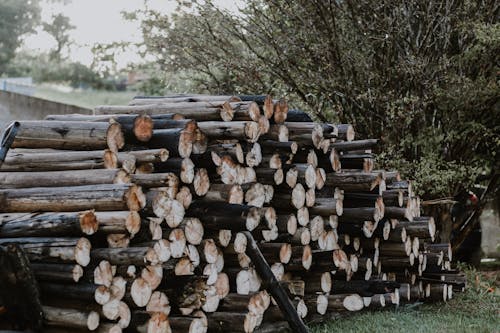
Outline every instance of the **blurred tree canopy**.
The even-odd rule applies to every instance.
[[[52,22],[43,22],[43,29],[52,36],[55,40],[57,44],[55,49],[51,53],[51,58],[55,60],[60,60],[62,57],[61,53],[65,47],[69,47],[71,43],[69,31],[76,28],[70,22],[70,18],[60,13],[52,16]]]
[[[4,73],[6,67],[10,60],[14,58],[16,49],[19,47],[22,41],[22,36],[28,33],[33,32],[35,27],[40,23],[40,8],[37,0],[0,0],[0,74]]]
[[[381,138],[383,151],[379,162],[385,167],[397,168],[406,176],[417,180],[417,190],[426,197],[448,196],[458,192],[458,184],[468,187],[479,175],[499,168],[500,138],[500,99],[499,86],[500,42],[499,3],[494,0],[395,1],[344,0],[249,0],[237,14],[220,9],[211,1],[188,0],[179,2],[178,11],[171,17],[149,9],[130,14],[128,18],[140,20],[147,54],[154,55],[161,73],[182,72],[191,91],[230,94],[269,93],[276,96],[287,96],[294,106],[302,108],[319,120],[354,124],[359,137]],[[159,83],[169,80],[161,77]]]

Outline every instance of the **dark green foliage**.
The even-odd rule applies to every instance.
[[[188,76],[193,92],[230,93],[269,93],[288,96],[295,106],[302,107],[319,120],[353,124],[361,137],[381,138],[384,152],[379,162],[385,167],[399,168],[405,176],[417,179],[417,191],[428,197],[455,194],[459,183],[467,187],[481,171],[488,173],[498,165],[500,146],[500,110],[498,81],[500,46],[499,4],[494,0],[472,1],[417,1],[407,2],[352,0],[348,1],[300,0],[249,0],[238,15],[219,9],[210,2],[184,1],[177,14],[169,18],[155,11],[145,10],[132,17],[140,20],[148,52],[156,56],[158,65],[167,73],[181,71]]]

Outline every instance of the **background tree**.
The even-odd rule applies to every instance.
[[[397,168],[407,177],[418,179],[417,191],[426,198],[456,195],[460,186],[469,187],[479,174],[498,169],[500,145],[500,109],[498,80],[500,52],[499,2],[492,0],[471,1],[462,0],[394,2],[387,0],[378,1],[360,0],[249,0],[237,14],[220,9],[209,1],[184,1],[175,15],[168,17],[148,8],[134,17],[141,21],[143,34],[148,53],[156,56],[158,66],[166,73],[181,72],[185,74],[193,91],[217,93],[266,93],[289,96],[294,106],[303,108],[319,120],[353,124],[360,136],[381,138],[384,153],[379,162],[385,167]]]
[[[39,24],[40,18],[40,8],[37,0],[0,0],[0,75],[4,72],[7,65],[11,59],[15,56],[15,52],[22,42],[22,36],[28,33],[34,32],[34,28]]]
[[[70,23],[70,18],[60,13],[52,16],[52,22],[43,22],[43,30],[50,34],[55,40],[57,44],[55,49],[51,53],[51,58],[55,60],[60,60],[62,57],[62,52],[65,47],[69,47],[71,43],[70,36],[69,32],[76,27]]]

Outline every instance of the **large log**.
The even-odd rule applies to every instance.
[[[26,253],[30,261],[37,261],[78,263],[82,266],[87,266],[90,261],[90,255],[91,245],[88,239],[84,238],[52,237],[54,238],[31,237],[24,237],[22,238],[0,238],[0,245],[13,244],[18,244]]]
[[[47,171],[43,172],[0,172],[0,182],[3,189],[12,188],[28,188],[36,184],[37,187],[52,187],[75,186],[107,184],[121,184],[130,183],[130,178],[125,171],[117,169],[100,169],[96,170]]]
[[[107,152],[102,150],[92,151],[71,151],[55,150],[47,151],[41,150],[38,152],[24,152],[18,149],[10,151],[4,163],[0,167],[1,171],[42,171],[73,170],[97,169],[106,168],[116,168],[118,164],[116,154],[110,151]]]
[[[140,187],[125,184],[123,185],[97,185],[66,187],[39,187],[23,189],[14,189],[0,190],[0,196],[1,210],[5,212],[59,211],[76,211],[89,209],[104,210],[131,210],[138,211],[145,207],[145,197]]]
[[[0,237],[8,238],[11,237],[29,237],[60,236],[79,236],[83,234],[90,235],[94,234],[98,230],[99,223],[93,211],[85,211],[81,212],[55,213],[54,212],[44,213],[8,213],[0,214]]]
[[[91,122],[107,122],[111,123],[116,122],[120,124],[123,132],[124,132],[126,141],[133,139],[143,142],[147,142],[152,136],[153,124],[153,120],[148,115],[130,115],[124,114],[102,115],[65,114],[67,115],[49,115],[45,117],[45,120],[59,121],[66,122],[70,121]]]
[[[95,150],[108,148],[116,152],[124,146],[124,138],[121,127],[118,123],[111,124],[107,123],[68,121],[21,121],[20,126],[12,147],[15,148],[45,148],[64,149]]]
[[[215,95],[193,94],[171,94],[173,95],[159,96],[135,96],[132,101],[129,102],[128,105],[146,105],[153,104],[174,103],[213,102],[231,102],[252,101],[259,102],[252,99],[242,99],[238,96],[226,95]]]
[[[169,113],[173,113],[181,115],[188,119],[193,119],[199,121],[213,121],[222,120],[226,121],[237,120],[254,120],[261,114],[258,105],[253,102],[230,102],[218,100],[217,101],[181,102],[170,103],[164,100],[160,103],[123,106],[99,106],[94,109],[94,114],[146,114],[151,115]]]

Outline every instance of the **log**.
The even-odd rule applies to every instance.
[[[309,210],[310,214],[324,216],[328,216],[333,215],[342,216],[344,213],[343,200],[331,198],[316,198],[314,206],[310,207]]]
[[[97,222],[99,226],[98,233],[109,234],[121,234],[128,233],[132,237],[140,231],[141,225],[141,219],[139,213],[134,211],[110,211],[108,212],[95,212],[93,213]]]
[[[169,156],[180,157],[185,158],[190,156],[193,149],[193,144],[195,140],[195,137],[193,132],[183,129],[174,128],[172,129],[162,129],[154,130],[151,138],[145,145],[149,148],[156,148],[154,149],[163,148],[169,150]]]
[[[102,169],[98,170],[82,170],[60,171],[28,172],[0,172],[0,181],[3,189],[16,188],[27,188],[32,187],[34,183],[39,187],[52,187],[77,186],[107,184],[123,184],[130,183],[130,178],[125,171],[117,169]]]
[[[377,139],[366,139],[366,140],[344,141],[337,141],[330,143],[330,147],[335,149],[338,151],[348,151],[365,150],[374,148],[377,145],[378,141]]]
[[[159,163],[154,163],[154,168],[155,172],[162,172],[173,173],[178,176],[183,183],[190,184],[193,182],[195,174],[195,166],[191,159],[187,158],[181,159],[183,158],[169,158],[167,161]]]
[[[265,140],[269,140],[281,142],[288,142],[289,140],[289,133],[288,128],[284,125],[271,125],[267,133],[261,135],[261,138]]]
[[[87,266],[90,261],[90,255],[91,245],[88,239],[84,238],[52,237],[54,238],[30,237],[24,237],[20,238],[0,238],[0,245],[13,244],[18,244],[25,252],[30,261],[37,261],[79,263],[82,266]]]
[[[127,265],[144,266],[149,263],[154,264],[160,262],[159,258],[154,249],[147,247],[129,247],[127,248],[101,248],[93,249],[90,254],[93,260],[99,261],[100,260],[105,260],[113,265]]]
[[[55,264],[45,263],[37,263],[33,262],[30,266],[33,272],[38,280],[47,281],[59,281],[64,283],[71,282],[78,282],[82,276],[83,276],[84,272],[81,266],[77,264],[61,264],[53,263]]]
[[[208,328],[208,323],[206,318],[187,317],[181,316],[169,316],[168,321],[171,329],[175,332],[199,333],[203,333],[207,332]]]
[[[379,173],[374,172],[370,173],[356,172],[344,172],[340,173],[327,173],[325,185],[331,187],[337,187],[347,191],[351,191],[355,192],[362,191],[371,192],[377,187],[379,187],[379,194],[381,195],[385,189],[385,182],[383,182],[383,176]]]
[[[115,122],[120,124],[125,136],[127,142],[129,138],[133,138],[139,141],[146,142],[151,138],[153,127],[153,120],[148,115],[129,115],[125,114],[103,115],[93,115],[71,114],[66,114],[64,115],[49,115],[45,117],[45,120],[59,121],[66,122],[70,121],[89,122],[108,122],[110,123]]]
[[[107,123],[68,121],[21,121],[20,126],[12,147],[15,148],[48,148],[59,149],[96,150],[108,148],[115,152],[121,149],[124,145],[124,138],[121,127],[118,123],[111,124]]]
[[[59,326],[67,328],[86,329],[93,331],[99,326],[99,315],[96,311],[85,312],[83,311],[65,308],[59,308],[48,306],[43,306],[42,308],[44,320],[46,325],[53,326]]]
[[[111,168],[117,168],[117,161],[116,154],[110,151],[107,152],[102,150],[92,151],[71,151],[55,150],[48,152],[22,152],[18,150],[11,150],[2,165],[0,165],[0,170],[5,172],[40,171],[80,170]]]
[[[135,184],[144,188],[159,187],[164,187],[179,188],[179,178],[173,173],[154,173],[152,174],[136,174],[130,175],[130,182]]]
[[[48,213],[8,213],[0,214],[0,236],[5,238],[14,237],[33,237],[56,236],[79,236],[83,234],[88,235],[94,234],[98,229],[99,223],[93,211],[85,211],[81,212],[57,213],[52,212]]]
[[[154,100],[155,104],[147,104],[123,106],[99,106],[94,109],[94,114],[142,114],[155,115],[169,113],[174,113],[182,116],[188,119],[193,119],[199,121],[204,121],[223,120],[228,122],[233,120],[246,120],[256,118],[261,114],[257,104],[253,102],[228,102],[223,100],[213,101],[183,102],[173,102],[162,100],[160,104]]]
[[[349,124],[338,124],[337,127],[338,131],[337,135],[337,139],[339,139],[347,141],[353,141],[355,136],[355,132],[353,126]]]
[[[201,102],[232,102],[239,102],[243,100],[239,96],[235,96],[227,95],[228,96],[193,94],[172,94],[174,95],[160,96],[135,96],[131,102],[127,105],[140,105],[159,104],[168,103]],[[249,101],[254,101],[252,100],[246,100]]]
[[[205,228],[214,230],[225,229],[233,231],[254,230],[259,225],[261,218],[260,210],[256,207],[218,202],[212,202],[194,201],[186,213],[187,216],[199,218],[202,221]]]
[[[149,163],[154,163],[165,162],[169,157],[169,151],[163,147],[158,149],[153,149],[141,150],[122,152],[117,153],[118,160],[122,160],[127,158],[129,156],[133,156],[138,164]]]
[[[23,189],[12,189],[0,190],[0,200],[3,212],[62,211],[78,211],[82,210],[93,209],[105,211],[110,210],[131,210],[138,211],[145,207],[145,197],[140,187],[128,184],[121,185],[96,185],[65,187],[38,187]]]
[[[198,124],[203,133],[204,133],[211,139],[233,139],[242,140],[250,142],[256,142],[260,135],[260,131],[258,123],[251,121],[236,121],[228,122],[207,121]]]

